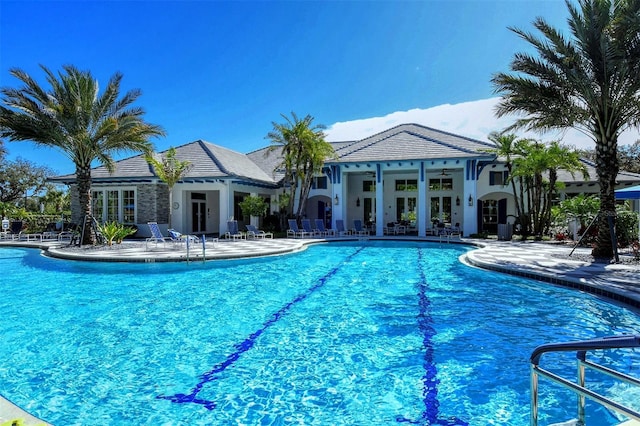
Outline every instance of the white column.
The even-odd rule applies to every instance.
[[[336,230],[336,220],[344,220],[344,207],[346,200],[344,188],[345,175],[342,172],[340,166],[333,166],[331,172],[333,176],[332,185],[331,205],[332,209],[332,228]],[[349,227],[345,222],[345,228]],[[335,203],[337,199],[338,204]]]
[[[424,162],[421,162],[419,166],[418,177],[418,195],[417,206],[418,212],[417,218],[418,236],[422,237],[426,237],[427,221],[427,181],[426,172]]]
[[[384,180],[384,173],[383,169],[382,164],[377,164],[376,177],[375,175],[376,183],[376,236],[382,236],[385,224],[384,211],[384,188],[383,184]]]
[[[230,191],[230,183],[226,181],[222,183],[219,192],[219,207],[220,211],[219,220],[219,233],[222,234],[227,231],[227,222],[233,213],[233,195]]]
[[[477,178],[475,174],[475,161],[467,161],[464,171],[464,193],[460,202],[464,205],[464,215],[463,232],[466,237],[470,234],[477,233]],[[471,196],[473,206],[469,204],[469,200]]]

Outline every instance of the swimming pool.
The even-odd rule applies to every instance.
[[[415,424],[526,425],[529,420],[529,355],[538,344],[640,331],[640,318],[634,313],[585,294],[519,278],[466,267],[457,260],[465,248],[424,243],[357,242],[317,245],[294,255],[252,260],[181,264],[114,264],[62,261],[41,256],[37,250],[6,248],[0,249],[0,267],[3,272],[0,324],[4,336],[0,352],[0,394],[53,424],[78,425],[144,424],[349,425],[411,423]],[[540,396],[542,424],[574,418],[572,397],[547,385]],[[607,411],[588,405],[589,424],[614,424]],[[561,370],[576,371],[572,357],[558,359]],[[620,362],[623,370],[637,368],[637,360]],[[600,386],[606,393],[610,384],[604,381]]]

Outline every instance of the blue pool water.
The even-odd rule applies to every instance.
[[[34,249],[1,248],[0,322],[3,338],[0,348],[0,394],[38,416],[57,425],[178,425],[388,425],[392,424],[493,425],[527,425],[529,420],[529,356],[537,344],[640,332],[640,317],[633,312],[579,292],[464,266],[457,260],[465,248],[423,243],[358,242],[317,245],[294,255],[241,261],[144,264],[70,262],[43,257]],[[541,424],[575,418],[573,396],[543,383],[541,398]],[[587,412],[592,425],[614,424],[611,414],[590,404]],[[640,358],[623,361],[616,352],[610,360],[633,375]],[[627,391],[604,381],[593,385],[605,392],[623,395]],[[573,358],[557,357],[558,369],[574,373]]]

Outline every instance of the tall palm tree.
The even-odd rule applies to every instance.
[[[12,141],[31,141],[38,145],[53,147],[59,149],[74,163],[77,187],[82,215],[92,221],[91,184],[91,165],[95,160],[111,171],[116,167],[113,155],[122,151],[149,152],[152,148],[149,137],[165,135],[161,127],[146,123],[143,119],[144,112],[141,108],[131,106],[142,93],[138,90],[130,90],[120,97],[121,73],[112,75],[104,91],[100,95],[98,81],[87,71],[82,71],[68,64],[57,76],[46,67],[41,67],[51,88],[45,91],[28,73],[16,68],[10,70],[11,74],[24,84],[20,89],[1,88],[2,100],[6,107],[0,106],[0,137],[5,137]],[[95,244],[95,236],[91,231],[84,235],[82,244]]]
[[[496,132],[489,133],[488,139],[495,144],[495,148],[485,150],[494,154],[499,157],[504,157],[504,162],[509,175],[508,180],[511,185],[513,193],[517,217],[521,219],[522,212],[521,199],[517,193],[516,186],[516,182],[513,178],[513,157],[522,154],[522,152],[518,150],[517,137],[515,134],[508,134]]]
[[[267,154],[280,149],[283,159],[278,168],[285,170],[285,182],[289,185],[290,191],[289,206],[288,211],[293,213],[294,201],[297,190],[300,189],[298,208],[296,215],[299,219],[303,215],[314,175],[320,172],[325,161],[335,154],[332,145],[325,141],[324,125],[314,125],[312,116],[308,115],[302,119],[292,112],[292,119],[282,114],[286,123],[278,123],[272,122],[273,129],[266,137],[272,141]]]
[[[166,152],[166,154],[158,158],[152,153],[147,153],[145,156],[146,161],[153,167],[154,172],[158,178],[167,184],[169,191],[169,210],[168,225],[171,229],[171,219],[173,202],[172,201],[172,190],[176,183],[187,173],[191,166],[191,162],[187,160],[179,160],[176,156],[176,150],[174,147],[170,147]]]
[[[577,8],[571,1],[566,0],[569,16],[568,21],[571,37],[567,38],[540,17],[532,24],[542,34],[540,38],[528,32],[514,28],[510,29],[535,48],[537,56],[525,53],[516,53],[510,67],[514,74],[498,73],[492,79],[496,92],[504,94],[497,108],[498,116],[515,113],[523,115],[512,127],[544,131],[554,129],[575,128],[590,137],[595,142],[596,156],[596,168],[600,189],[601,206],[597,243],[592,256],[611,258],[613,254],[608,217],[615,217],[615,182],[619,169],[617,154],[618,136],[629,127],[636,128],[640,125],[640,24],[640,0],[579,0]]]

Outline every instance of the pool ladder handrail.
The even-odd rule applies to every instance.
[[[596,350],[607,350],[640,347],[640,335],[623,335],[621,336],[612,336],[588,340],[547,344],[539,346],[534,350],[530,358],[531,366],[531,413],[530,426],[538,426],[538,375],[543,376],[560,385],[578,394],[577,420],[580,425],[585,425],[585,403],[587,397],[612,410],[640,422],[640,412],[623,405],[585,387],[585,371],[587,367],[624,382],[640,387],[640,379],[625,374],[604,366],[586,360],[586,352]],[[572,352],[575,351],[578,365],[577,384],[539,367],[541,356],[546,353],[553,352]]]

